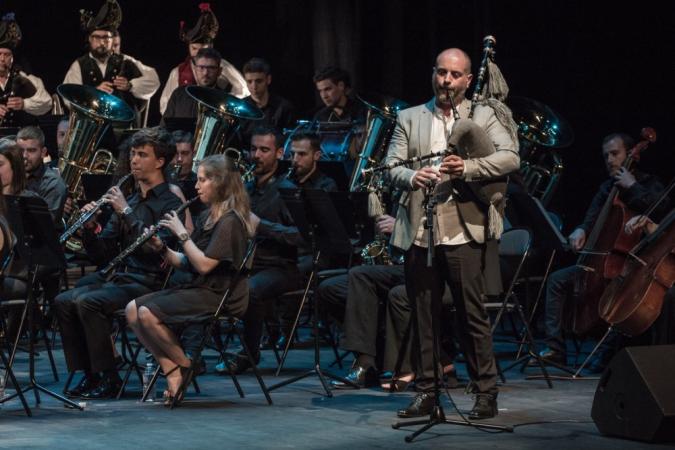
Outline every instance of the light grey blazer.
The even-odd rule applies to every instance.
[[[472,120],[487,132],[497,151],[487,157],[466,159],[464,177],[466,181],[482,180],[499,177],[517,170],[520,164],[518,145],[510,136],[507,130],[497,119],[492,107],[479,105],[475,108]],[[429,147],[434,104],[435,100],[433,97],[429,102],[401,111],[398,115],[396,126],[388,147],[385,163],[405,160],[415,156],[420,156],[431,153]],[[404,190],[400,200],[393,234],[390,242],[395,246],[407,251],[413,243],[423,212],[422,202],[424,195],[422,189],[412,190],[411,180],[415,171],[421,166],[420,162],[409,166],[400,166],[389,170],[394,186]],[[478,243],[485,243],[487,219],[486,209],[474,201],[457,198],[460,217],[471,237]],[[471,102],[466,99],[458,106],[460,118],[468,118]]]

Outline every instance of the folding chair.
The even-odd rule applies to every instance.
[[[204,326],[204,332],[200,343],[192,358],[191,363],[183,380],[170,406],[172,410],[176,406],[176,402],[183,396],[196,371],[195,362],[199,360],[202,352],[207,343],[208,339],[212,337],[217,324],[224,321],[228,323],[232,332],[236,334],[243,347],[244,355],[238,355],[238,357],[244,357],[248,359],[251,364],[254,374],[269,405],[272,405],[272,400],[268,390],[257,368],[250,351],[237,326],[239,319],[228,315],[223,314],[223,310],[230,298],[234,290],[240,282],[248,282],[244,276],[249,261],[254,253],[256,247],[256,243],[253,239],[249,244],[245,255],[235,274],[232,278],[230,285],[224,294],[218,307],[209,321]],[[153,377],[150,381],[149,386],[142,399],[142,402],[146,400],[156,381],[159,371],[156,371]],[[238,381],[235,374],[230,371],[230,375],[241,398],[243,398],[244,394]]]
[[[313,281],[311,277],[306,281],[305,288],[289,292],[282,295],[281,298],[285,300],[299,297],[301,300],[289,336],[287,336],[286,344],[281,360],[277,359],[278,365],[275,375],[278,377],[283,367],[292,344],[292,339],[297,330],[302,312],[306,304],[312,306],[307,302],[307,298],[316,300],[314,296],[314,291],[311,287]],[[321,331],[326,331],[326,337],[335,357],[334,364],[337,364],[342,370],[342,360],[346,355],[341,356],[339,352],[338,341],[329,329]],[[339,269],[328,269],[317,272],[317,285],[322,281],[335,276],[342,275],[348,272],[348,269],[341,268]]]
[[[503,373],[533,357],[539,364],[543,375],[549,387],[553,387],[551,381],[544,364],[537,352],[529,324],[515,290],[522,278],[523,268],[528,257],[532,241],[530,233],[527,229],[509,229],[502,235],[499,245],[499,255],[502,263],[515,264],[516,268],[509,280],[507,289],[500,297],[500,301],[484,303],[487,312],[497,312],[491,330],[493,336],[503,317],[509,316],[513,330],[516,335],[515,340],[516,344],[525,343],[528,348],[528,353],[521,357],[502,370],[497,363],[502,380],[505,381]],[[522,330],[519,335],[513,320],[514,312],[522,324]]]

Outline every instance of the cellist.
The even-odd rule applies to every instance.
[[[624,166],[629,151],[634,145],[634,141],[629,135],[622,133],[611,133],[602,140],[602,154],[609,178],[601,184],[588,209],[582,223],[575,228],[567,238],[571,249],[576,252],[582,250],[590,233],[611,190],[616,185],[619,190],[619,198],[629,210],[639,214],[643,212],[656,200],[663,189],[662,183],[655,177],[636,170],[627,170]],[[558,270],[551,274],[546,283],[545,319],[546,347],[539,355],[546,360],[559,365],[566,365],[566,348],[563,336],[563,309],[573,293],[576,282],[583,272],[581,267],[575,265]],[[605,357],[601,353],[590,366],[590,370],[600,370]]]

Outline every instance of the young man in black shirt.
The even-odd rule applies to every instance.
[[[65,394],[69,396],[90,399],[109,398],[115,396],[121,384],[110,339],[111,331],[111,315],[135,298],[161,288],[165,275],[160,255],[145,247],[140,247],[125,260],[108,279],[100,272],[82,278],[74,288],[56,297],[55,307],[60,326],[64,351],[69,371],[83,370],[85,375],[77,386]],[[162,129],[142,129],[132,137],[130,157],[131,171],[139,189],[127,199],[117,186],[112,188],[103,196],[114,212],[104,228],[96,222],[95,217],[84,225],[83,243],[89,257],[99,265],[105,264],[135,241],[147,227],[157,223],[167,213],[178,208],[182,201],[171,192],[165,177],[165,170],[175,154],[175,148],[171,135]],[[170,241],[170,234],[162,230],[160,236]],[[85,213],[94,206],[90,203],[82,208]]]
[[[259,349],[267,303],[284,293],[299,288],[301,281],[297,266],[297,248],[302,239],[279,193],[279,189],[292,189],[297,187],[282,174],[278,174],[278,162],[283,154],[283,139],[274,129],[261,127],[253,132],[250,155],[256,166],[254,173],[255,179],[245,185],[250,198],[252,213],[261,220],[257,228],[257,237],[259,241],[254,258],[252,271],[249,281],[250,298],[247,312],[244,316],[244,338],[255,359],[259,359]],[[247,359],[233,358],[215,368],[219,372],[231,371],[241,373],[250,367]]]

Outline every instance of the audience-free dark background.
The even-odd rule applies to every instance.
[[[545,0],[538,1],[336,0],[218,0],[210,2],[221,23],[215,47],[239,69],[252,56],[264,57],[272,63],[274,74],[273,89],[293,102],[301,112],[310,111],[318,105],[311,74],[325,64],[339,64],[352,72],[354,89],[387,93],[416,105],[431,97],[430,78],[434,57],[441,49],[456,45],[466,50],[478,66],[484,35],[491,34],[497,38],[497,61],[511,88],[511,94],[535,98],[556,110],[571,124],[577,137],[572,146],[561,151],[565,166],[563,180],[552,206],[564,217],[566,231],[580,220],[592,195],[605,175],[600,154],[600,140],[608,133],[621,130],[638,137],[641,127],[651,125],[658,133],[658,142],[643,155],[642,167],[660,175],[666,183],[674,174],[671,152],[675,147],[673,111],[675,19],[667,2],[645,1],[622,7],[616,2],[564,1]],[[72,61],[84,52],[85,35],[79,29],[79,8],[97,11],[103,1],[58,1],[16,0],[0,2],[0,13],[14,11],[25,36],[15,58],[28,63],[35,74],[43,78],[49,92],[54,92]],[[124,17],[120,30],[123,38],[123,51],[156,68],[163,84],[171,68],[186,56],[186,46],[177,39],[180,19],[192,26],[198,15],[198,1],[120,0]],[[150,124],[158,123],[158,93],[153,100]]]

